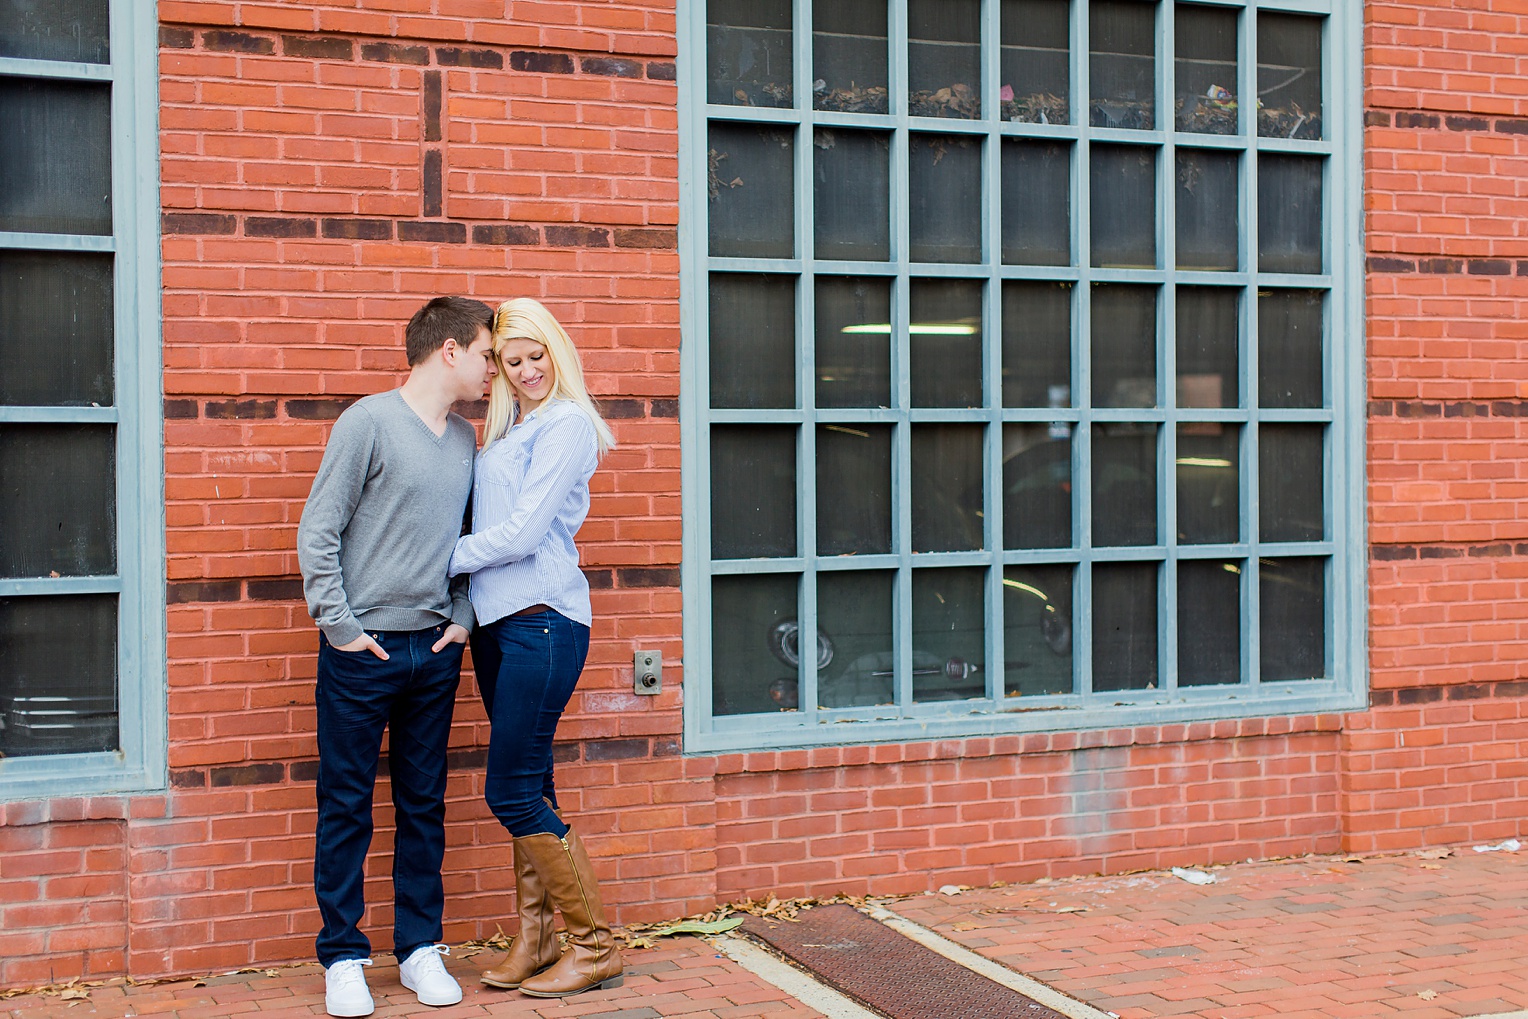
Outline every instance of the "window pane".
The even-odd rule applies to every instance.
[[[982,372],[983,364],[982,283],[976,281],[920,279],[910,281],[910,360],[912,405],[916,407],[976,407],[983,403]]]
[[[1005,407],[1071,407],[1071,283],[1004,281],[1002,285],[1003,348],[1002,401]]]
[[[1157,260],[1155,207],[1156,195],[1156,149],[1146,147],[1094,144],[1091,149],[1091,264],[1098,267],[1155,268]]]
[[[864,424],[829,424],[816,427],[817,513],[817,550],[820,555],[887,553],[891,552],[891,471],[892,429],[890,425]]]
[[[1264,542],[1320,540],[1324,537],[1323,426],[1318,424],[1263,424],[1259,436],[1260,474],[1260,537]]]
[[[1236,270],[1239,266],[1240,205],[1239,196],[1239,156],[1234,153],[1179,148],[1177,154],[1176,221],[1177,227],[1177,268],[1187,270]]]
[[[711,274],[709,307],[711,406],[717,408],[787,408],[796,406],[795,388],[795,277],[776,275]]]
[[[1009,264],[1069,264],[1071,256],[1070,194],[1071,188],[1070,144],[1004,139],[1002,145],[1002,198],[1001,221],[1003,261]]]
[[[890,405],[891,282],[885,277],[817,277],[815,284],[815,352],[817,372],[816,399],[818,407],[886,407]]]
[[[1068,423],[1004,424],[1003,481],[1004,548],[1014,549],[1071,547],[1072,543],[1072,445]]]
[[[1322,177],[1323,161],[1321,157],[1264,154],[1259,154],[1258,219],[1259,241],[1259,270],[1265,272],[1320,273],[1323,268],[1323,240],[1321,234],[1323,211]]]
[[[85,83],[0,76],[0,136],[9,140],[0,150],[0,231],[94,234],[112,233],[110,85],[102,83]]]
[[[910,115],[972,119],[981,117],[979,86],[981,61],[980,42],[980,0],[908,0],[909,62],[909,111]]]
[[[60,253],[0,249],[0,362],[0,405],[112,405],[114,401],[113,260],[109,254]]]
[[[1325,608],[1326,602],[1325,557],[1260,559],[1261,641],[1260,678],[1264,681],[1275,681],[1323,678],[1326,674]]]
[[[1005,665],[1005,694],[1009,697],[1073,693],[1073,567],[1068,564],[1005,568],[1003,582]]]
[[[1321,18],[1281,13],[1260,12],[1258,16],[1258,87],[1260,102],[1258,113],[1258,135],[1266,137],[1317,139],[1322,138]]]
[[[1238,16],[1235,10],[1180,4],[1175,12],[1175,49],[1176,127],[1179,131],[1233,136],[1238,133],[1238,103],[1235,94],[1240,85],[1237,63],[1238,35]]]
[[[1103,563],[1093,565],[1093,688],[1096,692],[1156,688],[1158,677],[1158,604],[1157,563]]]
[[[0,0],[0,57],[94,63],[109,63],[109,0]]]
[[[712,556],[717,559],[796,556],[796,428],[788,425],[716,425],[711,427],[711,480]]]
[[[913,699],[919,702],[985,697],[985,570],[978,568],[951,569],[921,569],[913,571],[912,614],[913,646]]]
[[[1185,560],[1178,567],[1178,683],[1181,687],[1239,683],[1241,673],[1241,566],[1238,562]]]
[[[813,24],[814,109],[881,114],[888,113],[888,8],[886,0],[836,0],[813,5]]]
[[[28,577],[110,575],[116,572],[116,533],[115,426],[109,425],[63,424],[0,424],[0,577]]]
[[[1128,284],[1095,284],[1092,289],[1092,400],[1095,407],[1155,407],[1158,403],[1157,370],[1157,287]]]
[[[814,176],[815,256],[820,259],[888,259],[890,254],[890,212],[889,135],[881,132],[855,131],[817,127],[814,131]]]
[[[983,547],[983,475],[982,452],[983,426],[975,424],[913,424],[911,431],[911,539],[913,552],[936,552],[979,549]]]
[[[799,658],[799,631],[797,611],[798,576],[794,574],[715,577],[712,582],[713,712],[718,715],[790,710],[797,707],[798,671],[794,659]]]
[[[1093,426],[1092,469],[1093,499],[1093,546],[1153,545],[1158,543],[1156,453],[1158,426],[1151,424],[1102,424]]]
[[[817,574],[819,624],[832,651],[831,660],[818,671],[818,704],[826,709],[893,704],[895,700],[894,667],[895,663],[892,618],[894,607],[892,571],[836,571]]]
[[[1176,468],[1177,482],[1178,540],[1184,543],[1234,543],[1240,538],[1239,465],[1239,427],[1215,422],[1179,424]]]
[[[119,748],[117,705],[117,596],[113,594],[0,598],[0,686],[0,754],[8,757],[113,751]]]
[[[1236,407],[1239,403],[1239,289],[1185,286],[1177,289],[1176,329],[1177,351],[1177,401],[1180,408],[1217,408]]]
[[[709,249],[712,256],[770,257],[789,258],[795,255],[794,222],[794,200],[793,129],[714,123],[710,126],[709,172]]]
[[[1151,130],[1155,127],[1155,26],[1156,4],[1139,0],[1092,0],[1090,7],[1090,36],[1092,51],[1090,59],[1091,98],[1090,110],[1092,126],[1099,127]]]
[[[909,203],[911,260],[917,262],[981,262],[981,141],[965,136],[911,134],[909,145]]]
[[[1324,405],[1324,395],[1323,292],[1311,290],[1268,290],[1259,293],[1259,401],[1261,406],[1273,408],[1316,408]]]
[[[707,7],[708,103],[769,107],[788,107],[792,105],[792,13],[790,0],[709,0]]]
[[[1001,11],[1002,31],[1000,105],[1001,120],[1011,122],[1054,124],[1070,124],[1070,16],[1068,0],[1003,0]]]

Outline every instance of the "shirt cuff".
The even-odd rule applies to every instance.
[[[324,635],[331,645],[338,647],[349,643],[359,638],[365,631],[356,618],[352,617],[338,623],[320,627]]]

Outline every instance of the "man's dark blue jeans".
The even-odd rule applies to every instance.
[[[442,936],[444,830],[444,797],[447,775],[446,753],[464,646],[456,642],[436,653],[430,650],[447,628],[445,624],[422,631],[368,631],[390,656],[385,662],[370,651],[340,652],[320,637],[316,692],[319,755],[314,887],[324,926],[317,939],[318,960],[326,967],[339,960],[368,958],[372,946],[358,927],[364,910],[363,869],[373,830],[373,793],[384,729],[390,729],[389,765],[396,829],[393,855],[394,947],[400,961],[419,946],[438,942]]]
[[[490,809],[513,837],[549,832],[563,838],[568,830],[545,801],[557,806],[553,777],[552,744],[559,719],[570,698],[585,663],[589,644],[589,628],[552,610],[509,616],[475,629],[472,639],[474,669],[491,724],[484,795]]]

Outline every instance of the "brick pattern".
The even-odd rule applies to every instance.
[[[1204,862],[1334,851],[1340,846],[1338,716],[1257,719],[1086,733],[1060,733],[914,744],[739,755],[721,758],[717,779],[718,893],[724,899],[832,894],[910,894],[949,883],[978,885]]]
[[[318,921],[310,893],[314,760],[312,688],[316,634],[301,602],[294,529],[332,421],[357,396],[395,386],[403,373],[402,324],[422,300],[439,293],[542,298],[571,329],[620,445],[594,480],[594,508],[581,536],[597,614],[589,663],[560,735],[565,798],[608,880],[616,919],[652,919],[702,910],[714,901],[709,765],[678,757],[680,673],[676,93],[672,5],[633,2],[506,7],[479,2],[233,3],[161,3],[160,84],[169,683],[170,795],[159,816],[85,822],[6,818],[1,903],[0,986],[76,976],[204,972],[309,956]],[[480,798],[486,723],[469,676],[457,708],[448,799],[449,937],[491,935],[512,907],[506,838]],[[380,782],[367,926],[387,943],[391,823],[387,782]],[[661,697],[631,693],[631,653],[638,647],[662,649],[672,672]],[[112,887],[82,915],[79,888],[102,866]],[[53,851],[53,840],[88,842],[100,851]],[[23,895],[29,873],[47,876]]]
[[[1509,854],[1464,852],[1436,862],[1412,856],[1355,860],[1332,858],[1238,865],[1217,871],[1218,883],[1198,888],[1162,873],[967,892],[957,897],[931,896],[892,905],[895,912],[1121,1019],[1257,1019],[1356,1019],[1386,1015],[1425,1019],[1514,1014],[1528,1005],[1528,983],[1520,963],[1520,939],[1528,933],[1524,910],[1524,866]]]
[[[1398,848],[1512,834],[1526,813],[1514,764],[1524,749],[1519,686],[1528,673],[1528,613],[1523,599],[1528,547],[1520,467],[1525,441],[1523,402],[1528,393],[1521,322],[1528,295],[1528,246],[1519,230],[1528,163],[1528,58],[1516,43],[1528,22],[1520,5],[1498,0],[1465,6],[1409,0],[1366,4],[1365,236],[1368,259],[1370,634],[1373,711],[1349,719],[1343,739],[1343,818],[1350,848]]]
[[[768,1016],[777,1019],[821,1019],[821,1014],[723,957],[700,938],[679,938],[660,941],[651,949],[625,952],[624,982],[620,988],[588,992],[572,1000],[539,999],[479,985],[478,972],[501,961],[504,954],[457,945],[445,964],[462,985],[464,1000],[445,1014],[463,1019],[491,1016],[542,1019],[582,1016],[594,1019],[743,1019]],[[324,976],[315,963],[282,971],[225,974],[199,981],[136,987],[117,984],[91,988],[85,1011],[100,1015],[159,1015],[171,1019],[192,1019],[257,1013],[270,1019],[304,1019],[323,1012]],[[421,1015],[416,996],[402,987],[391,955],[379,954],[366,974],[380,1015]],[[19,1019],[76,1019],[81,1001],[50,996],[30,995],[6,1000],[7,1014]]]
[[[161,0],[161,112],[171,785],[168,797],[8,806],[0,834],[0,986],[123,971],[147,977],[306,957],[316,920],[310,902],[313,635],[295,586],[294,529],[330,424],[349,400],[396,384],[402,369],[401,324],[422,299],[439,292],[544,298],[584,345],[592,386],[622,443],[595,479],[594,510],[582,536],[597,615],[589,668],[560,735],[561,779],[622,920],[657,919],[764,892],[879,891],[1347,847],[1393,847],[1496,837],[1524,818],[1522,683],[1528,676],[1525,507],[1520,472],[1528,381],[1523,350],[1528,247],[1521,234],[1528,125],[1528,68],[1518,46],[1528,15],[1515,0],[1379,0],[1364,5],[1372,710],[1345,719],[1272,719],[1153,729],[692,759],[681,756],[676,20],[670,0],[591,2]],[[479,800],[485,722],[467,681],[453,738],[448,869],[452,939],[491,933],[511,905],[503,837]],[[661,648],[673,672],[660,698],[634,697],[627,669],[635,647]],[[387,874],[391,819],[382,805],[372,874]],[[379,905],[366,921],[374,931],[391,919]]]

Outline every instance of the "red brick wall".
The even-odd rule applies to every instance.
[[[10,804],[0,814],[0,986],[126,973],[149,977],[308,957],[317,920],[311,901],[313,631],[299,597],[292,535],[330,423],[351,398],[394,385],[402,368],[400,324],[428,295],[541,296],[570,324],[622,445],[596,479],[594,510],[582,536],[597,614],[589,671],[561,732],[559,778],[622,921],[684,914],[723,900],[770,893],[884,892],[1340,849],[1374,850],[1505,837],[1523,830],[1525,741],[1523,441],[1528,247],[1519,239],[1528,141],[1527,13],[1518,0],[1400,0],[1365,3],[1372,710],[1360,714],[688,759],[681,756],[675,28],[672,2],[523,3],[518,0],[394,0],[388,4],[160,2],[171,780],[168,796]],[[491,933],[511,907],[504,837],[479,799],[485,724],[469,680],[458,707],[448,808],[448,939]],[[671,670],[662,698],[633,697],[628,663],[635,647],[662,648]],[[387,875],[391,837],[384,781],[372,874]],[[371,881],[369,926],[386,946],[386,877]]]
[[[1528,812],[1527,728],[1521,705],[1528,688],[1528,511],[1524,464],[1528,426],[1528,326],[1528,245],[1521,230],[1528,204],[1528,7],[1510,0],[1462,4],[1437,0],[1366,3],[1366,218],[1368,269],[1371,672],[1374,711],[1349,719],[1344,737],[1344,820],[1349,848],[1368,850],[1504,838],[1521,832]]]
[[[780,896],[921,892],[948,882],[977,886],[1050,877],[1334,851],[1340,849],[1338,715],[1211,722],[1099,732],[1039,734],[908,744],[732,755],[721,759],[716,780],[719,898],[736,901],[771,891]]]

